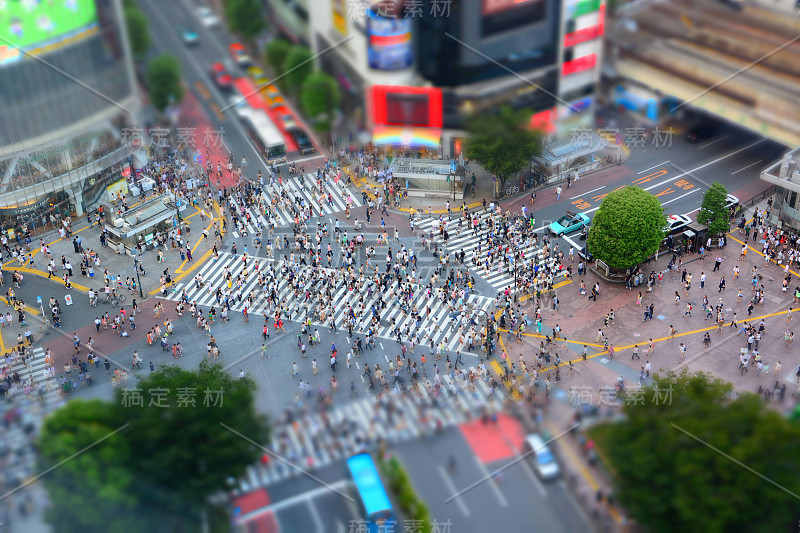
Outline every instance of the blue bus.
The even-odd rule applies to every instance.
[[[351,457],[346,461],[350,475],[354,482],[366,519],[369,523],[370,532],[377,531],[384,522],[393,519],[393,511],[386,491],[380,478],[375,464],[369,453],[363,453]]]

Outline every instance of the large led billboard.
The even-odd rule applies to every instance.
[[[21,59],[22,55],[18,48],[33,53],[42,53],[97,31],[97,13],[94,0],[0,0],[0,63]]]
[[[417,87],[374,85],[371,92],[372,117],[374,124],[424,127],[429,128],[441,128],[443,123],[443,97],[441,89],[433,87]]]
[[[369,9],[367,23],[368,47],[368,59],[370,68],[381,70],[396,70],[410,67],[413,61],[412,43],[411,36],[413,19],[409,18],[382,16],[380,11]]]

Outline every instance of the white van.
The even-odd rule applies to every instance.
[[[531,434],[526,437],[523,453],[528,454],[528,458],[532,461],[538,475],[544,480],[555,479],[560,475],[560,469],[556,459],[552,452],[546,445],[543,439],[537,434]]]

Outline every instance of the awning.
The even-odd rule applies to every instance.
[[[440,145],[441,133],[441,129],[429,128],[413,128],[398,126],[394,126],[376,125],[373,132],[373,144],[378,145],[386,145],[413,148],[438,149]]]

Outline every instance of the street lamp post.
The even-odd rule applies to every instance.
[[[134,268],[139,289],[139,293],[141,298],[144,298],[143,294],[143,290],[141,285],[138,266],[138,257],[135,253],[133,256],[134,260]]]

